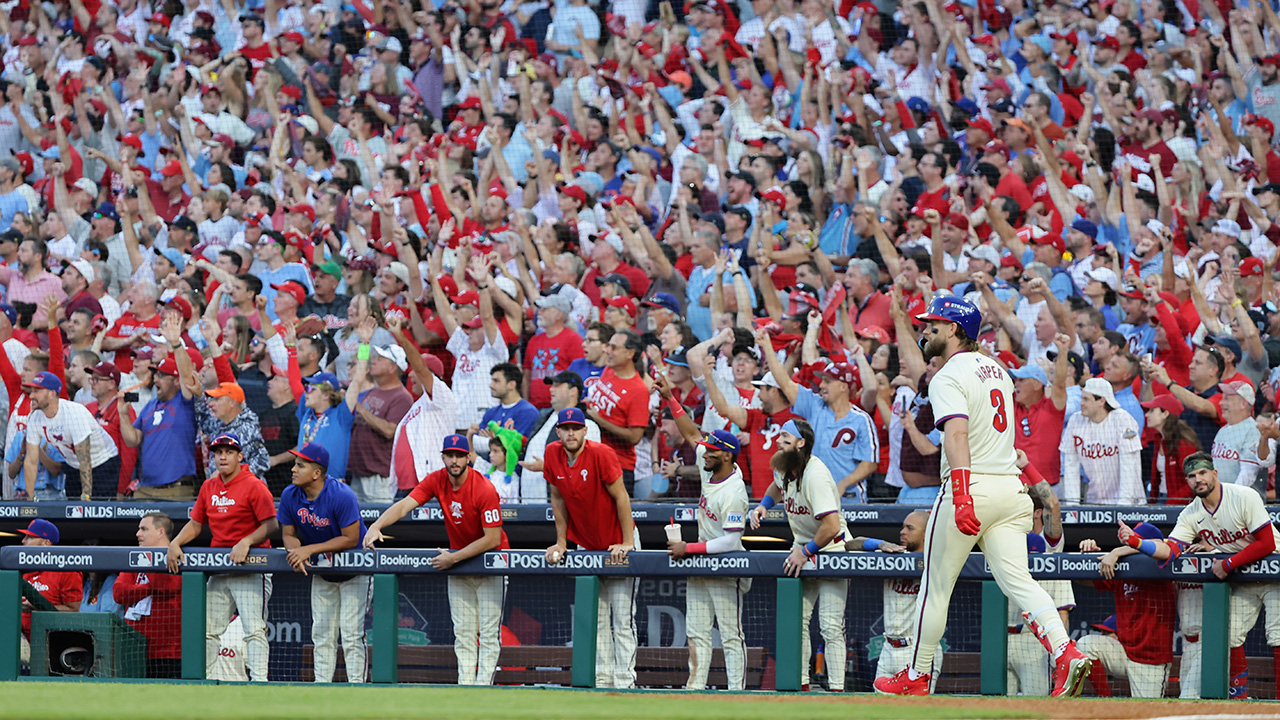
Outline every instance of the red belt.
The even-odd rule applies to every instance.
[[[1184,642],[1192,642],[1190,643],[1198,642],[1199,638],[1199,633],[1194,635],[1183,635]]]
[[[887,645],[896,648],[902,648],[908,646],[910,642],[908,638],[899,638],[885,637],[884,640]]]
[[[1008,634],[1020,634],[1024,628],[1021,624],[1016,626],[1012,626],[1008,627]]]

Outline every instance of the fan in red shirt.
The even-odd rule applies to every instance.
[[[240,439],[234,433],[222,433],[209,442],[210,451],[218,474],[204,482],[190,512],[190,520],[169,545],[167,562],[170,573],[180,572],[184,559],[182,546],[197,539],[207,523],[212,535],[211,548],[231,548],[230,561],[237,565],[245,564],[251,547],[270,548],[269,538],[278,531],[275,504],[266,484],[244,465]],[[250,680],[264,683],[268,678],[269,648],[266,637],[266,606],[270,599],[272,588],[271,575],[262,573],[229,573],[212,575],[208,582],[206,612],[206,667],[211,675],[220,640],[235,613],[240,616],[245,634],[246,664]]]
[[[405,497],[386,510],[367,530],[363,546],[368,548],[385,539],[381,530],[395,523],[429,500],[439,499],[451,548],[430,559],[431,566],[442,571],[490,550],[510,548],[503,528],[498,492],[485,476],[469,466],[471,458],[470,445],[465,436],[454,434],[445,437],[442,447],[444,468],[430,473]],[[460,685],[490,685],[496,669],[501,645],[501,626],[505,577],[496,575],[480,576],[450,575],[447,581],[450,610],[454,623],[455,643]]]
[[[267,62],[278,55],[272,46],[264,41],[265,20],[260,16],[251,12],[240,16],[239,20],[244,43],[235,50],[248,61],[251,67],[249,77],[251,81],[258,70],[265,66]]]
[[[635,367],[640,351],[640,336],[633,330],[628,329],[614,334],[606,345],[604,355],[606,367],[592,388],[586,403],[586,415],[600,426],[602,443],[614,451],[622,470],[625,487],[629,496],[633,488],[636,462],[635,445],[642,439],[649,422],[649,389]]]
[[[556,526],[556,543],[547,549],[546,561],[553,564],[559,563],[567,551],[567,543],[572,540],[582,550],[609,550],[615,563],[622,561],[639,543],[631,513],[630,496],[623,483],[623,472],[616,452],[604,444],[586,440],[586,418],[580,408],[561,409],[554,428],[559,440],[547,446],[544,459],[544,472]],[[601,579],[597,649],[596,687],[632,688],[635,684],[636,637],[633,609],[635,578],[610,576]]]
[[[33,586],[44,598],[54,605],[56,610],[63,612],[78,612],[83,598],[83,578],[80,572],[64,572],[49,570],[41,570],[22,574],[22,579]],[[27,528],[18,530],[23,536],[21,545],[38,547],[55,545],[59,539],[59,532],[56,526],[48,520],[37,519],[32,521]],[[30,637],[32,604],[23,598],[22,629],[25,641]]]
[[[739,466],[743,468],[744,477],[750,478],[750,493],[753,498],[761,498],[773,480],[771,458],[777,450],[777,438],[783,425],[789,420],[797,416],[790,411],[790,405],[782,394],[777,382],[770,371],[760,380],[751,381],[757,389],[760,408],[746,408],[728,400],[715,382],[707,382],[707,393],[716,411],[747,435],[746,452],[740,454]]]
[[[132,372],[134,356],[133,348],[147,345],[153,330],[158,331],[162,317],[158,309],[157,296],[158,288],[152,283],[141,283],[134,283],[127,293],[130,302],[129,311],[123,314],[109,330],[103,342],[103,350],[115,351],[115,363],[122,373]]]
[[[1164,117],[1160,111],[1149,108],[1137,112],[1131,131],[1121,149],[1123,155],[1135,173],[1150,175],[1152,170],[1150,158],[1154,155],[1159,156],[1160,171],[1165,178],[1171,177],[1174,165],[1178,162],[1177,157],[1160,136],[1160,127]]]
[[[147,638],[147,678],[179,678],[181,668],[181,576],[164,572],[162,568],[159,572],[120,572],[113,586],[113,599],[125,609],[124,616],[126,621]],[[140,547],[166,548],[171,540],[173,524],[169,516],[159,511],[142,516],[139,522],[136,536]]]
[[[131,492],[129,488],[138,456],[138,447],[130,447],[122,440],[120,406],[116,399],[121,378],[121,371],[112,363],[104,361],[89,369],[90,389],[95,399],[85,406],[115,443],[119,450],[121,465],[117,489],[118,494],[122,496]],[[131,426],[136,419],[136,412],[129,406],[127,420]]]

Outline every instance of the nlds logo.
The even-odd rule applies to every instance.
[[[97,506],[71,505],[65,509],[67,519],[109,519],[113,517],[113,508],[108,506]]]
[[[132,568],[153,568],[165,564],[167,556],[166,552],[162,551],[131,551],[129,557],[129,566]]]

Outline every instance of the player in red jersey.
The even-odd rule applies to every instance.
[[[649,422],[649,389],[637,369],[636,364],[640,357],[640,337],[634,330],[625,330],[614,334],[605,346],[605,369],[592,387],[586,402],[586,415],[600,426],[602,443],[615,452],[623,474],[624,486],[629,497],[633,489],[636,459],[635,446],[642,439]]]
[[[147,638],[147,678],[180,678],[181,662],[181,593],[182,579],[180,575],[152,571],[148,572],[120,572],[113,586],[113,600],[125,609],[124,619]],[[151,512],[140,519],[136,536],[140,547],[165,548],[172,539],[173,523],[167,513]]]
[[[211,548],[231,548],[230,559],[233,564],[245,564],[251,547],[269,548],[269,538],[278,531],[275,507],[271,493],[264,481],[254,475],[244,463],[240,439],[233,433],[223,433],[212,440],[210,448],[218,475],[205,481],[191,510],[190,520],[168,546],[167,562],[170,573],[179,573],[184,560],[183,545],[196,540],[207,524],[212,535]],[[272,576],[266,573],[226,573],[211,575],[208,581],[206,615],[206,669],[211,674],[220,645],[220,638],[236,613],[240,616],[244,630],[246,662],[251,681],[267,682],[269,647],[266,636],[267,607],[272,591]]]
[[[442,571],[490,550],[510,548],[503,528],[498,492],[486,477],[469,466],[471,459],[470,446],[465,436],[454,434],[444,438],[442,454],[445,467],[429,474],[405,497],[386,510],[367,530],[363,544],[367,549],[385,538],[381,531],[406,516],[415,508],[432,499],[438,499],[445,517],[450,548],[430,560],[432,567]],[[501,643],[501,625],[506,585],[505,576],[467,576],[451,575],[448,579],[448,594],[454,630],[459,685],[490,685],[497,667]]]
[[[23,580],[30,584],[60,612],[78,612],[83,598],[84,582],[81,573],[50,570],[41,570],[22,574]],[[60,536],[57,527],[49,520],[35,519],[29,524],[28,528],[17,530],[23,535],[22,546],[51,546],[58,543]],[[24,597],[22,619],[21,658],[25,664],[30,661],[30,638],[32,605]]]
[[[632,519],[629,496],[623,484],[623,471],[613,450],[601,443],[586,440],[586,418],[580,408],[565,408],[557,416],[556,433],[560,439],[546,447],[544,467],[556,528],[556,543],[547,549],[546,558],[549,563],[559,563],[567,551],[567,542],[572,541],[582,550],[609,550],[616,562],[622,560],[630,550],[639,548],[639,538]],[[607,577],[602,579],[598,614],[596,687],[633,688],[635,683],[636,636],[634,622],[635,577]]]

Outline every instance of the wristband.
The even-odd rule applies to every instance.
[[[1226,570],[1230,571],[1234,570],[1231,557],[1223,560],[1223,565]]]
[[[1038,469],[1032,464],[1028,463],[1024,468],[1023,471],[1027,478],[1031,480],[1033,485],[1037,484],[1045,479]]]
[[[691,554],[707,554],[707,542],[699,542],[697,543],[690,543],[686,544],[685,549],[686,553]]]
[[[875,551],[881,546],[884,541],[879,539],[871,538],[865,538],[862,547],[863,551]]]
[[[687,414],[685,408],[673,397],[668,400],[668,407],[672,414],[674,420]]]
[[[1242,305],[1242,301],[1240,299],[1236,299],[1231,303],[1231,307],[1236,307]]]
[[[776,504],[776,500],[772,497],[768,495],[765,495],[760,502],[760,506],[767,510],[773,508]]]
[[[371,350],[369,345],[365,344],[360,344],[357,349],[357,360],[369,360],[371,355]]]
[[[970,495],[969,489],[970,481],[970,470],[967,468],[953,468],[950,473],[950,477],[953,496],[957,497]]]
[[[806,544],[802,547],[802,551],[807,558],[813,558],[818,552],[820,548],[813,539]]]
[[[1156,543],[1152,540],[1142,538],[1135,533],[1129,536],[1126,542],[1128,546],[1138,550],[1140,552],[1151,557],[1155,557],[1156,547]]]

